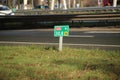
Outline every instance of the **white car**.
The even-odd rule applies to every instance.
[[[14,14],[10,8],[9,10],[9,7],[1,5],[0,6],[0,15],[14,15]]]

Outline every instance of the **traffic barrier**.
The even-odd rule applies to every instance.
[[[48,29],[50,25],[51,26],[52,26],[56,24],[69,24],[70,26],[80,26],[84,24],[84,23],[88,23],[87,24],[92,22],[97,23],[102,23],[98,25],[104,24],[103,25],[107,24],[105,23],[109,23],[112,25],[120,25],[120,13],[113,12],[115,13],[105,13],[89,14],[62,14],[50,15],[52,14],[46,15],[21,15],[5,16],[0,16],[0,28],[8,28],[6,27],[11,26],[17,29],[18,28],[27,26],[27,28],[30,28],[32,25],[32,28],[39,27],[39,29],[42,25],[42,29],[45,25]],[[18,25],[21,27],[16,27],[16,25]],[[111,24],[112,22],[113,24]],[[76,25],[75,24],[76,22]]]
[[[120,6],[116,7],[112,7],[108,6],[110,7],[90,7],[76,8],[64,10],[63,9],[49,10],[50,9],[44,10],[39,9],[25,10],[18,10],[14,13],[17,15],[39,15],[52,14],[83,14],[96,13],[104,13],[102,12],[107,13],[108,13],[112,12],[110,13],[115,12],[119,12],[120,14]]]

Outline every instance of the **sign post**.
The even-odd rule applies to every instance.
[[[61,35],[59,38],[59,51],[62,51],[63,39],[63,37]]]
[[[54,26],[54,37],[59,37],[59,51],[62,51],[63,39],[64,36],[69,36],[69,25],[62,25],[58,26]]]

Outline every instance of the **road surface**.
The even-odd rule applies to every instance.
[[[90,31],[88,30],[84,31],[74,30],[70,30],[70,35],[68,37],[64,37],[63,41],[64,43],[63,45],[76,47],[80,47],[97,48],[114,49],[120,50],[120,32],[119,30],[115,31],[109,30],[106,31],[102,30],[97,30],[99,31],[93,30],[94,31],[90,30]],[[58,37],[54,37],[53,34],[54,34],[52,28],[51,30],[33,29],[31,30],[1,30],[0,33],[0,44],[35,44],[52,45],[58,45],[59,41],[59,38]]]

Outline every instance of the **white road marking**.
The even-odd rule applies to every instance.
[[[46,43],[32,42],[14,42],[10,41],[12,42],[8,41],[0,41],[0,44],[23,44],[36,45],[58,45],[60,43]],[[69,43],[65,43],[62,45],[71,46],[88,46],[101,47],[116,47],[120,48],[120,45],[112,45],[98,44],[73,44]]]
[[[33,42],[19,42],[7,41],[0,41],[0,44],[29,44],[33,45],[31,44],[40,45],[57,45],[59,43],[45,43]]]
[[[96,36],[90,35],[70,35],[67,37],[94,37]]]
[[[63,44],[65,45],[69,45],[73,46],[71,45],[76,46],[88,46],[101,47],[120,47],[120,45],[111,45],[99,44]]]
[[[120,33],[120,31],[85,31],[87,32],[83,32],[86,33]]]

